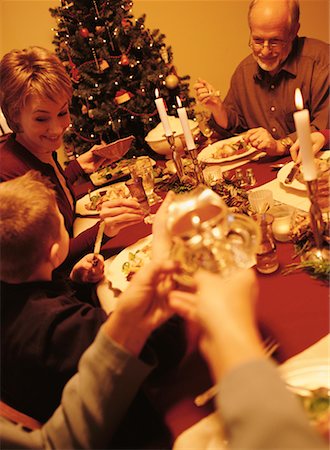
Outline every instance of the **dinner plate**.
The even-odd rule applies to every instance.
[[[248,150],[225,157],[221,158],[217,158],[213,156],[215,152],[227,144],[233,144],[237,142],[242,139],[242,135],[238,135],[240,136],[235,136],[230,138],[218,141],[206,147],[199,153],[198,158],[199,162],[210,163],[220,163],[229,162],[234,160],[243,158],[257,151],[257,149],[251,146]]]
[[[96,194],[100,193],[103,195],[108,195],[109,199],[118,198],[126,198],[130,197],[130,193],[124,182],[119,182],[108,186],[94,190],[88,194],[81,198],[76,202],[76,213],[82,216],[100,215],[98,210],[90,210],[86,207],[90,202],[90,197]]]
[[[150,250],[144,252],[144,250],[148,249],[152,241],[152,233],[144,238],[137,241],[137,242],[126,248],[115,257],[107,268],[105,272],[105,276],[111,283],[113,288],[123,291],[128,287],[129,283],[126,275],[123,270],[123,265],[128,262],[134,261],[134,257],[136,254],[140,260],[141,258],[141,265],[143,265],[150,260],[151,252]]]
[[[285,181],[292,168],[294,164],[293,160],[280,169],[277,174],[277,179],[286,187],[302,191],[306,191],[306,184],[302,183],[295,178],[294,179],[292,183],[286,183]]]
[[[299,391],[299,387],[309,389],[316,389],[322,387],[330,389],[330,370],[328,358],[311,358],[303,360],[290,361],[279,367],[280,373],[286,382],[288,386],[292,386],[293,390]]]

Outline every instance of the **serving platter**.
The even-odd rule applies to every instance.
[[[243,158],[257,151],[257,149],[251,146],[247,149],[241,149],[232,154],[225,157],[217,157],[216,154],[218,152],[225,146],[231,146],[236,144],[243,139],[241,135],[218,141],[206,147],[199,153],[198,158],[199,162],[210,163],[224,163],[234,161],[234,160]]]

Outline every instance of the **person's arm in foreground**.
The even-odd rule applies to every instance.
[[[67,449],[78,448],[95,449],[106,448],[142,382],[154,366],[153,354],[149,355],[147,349],[142,349],[150,333],[168,319],[173,313],[168,305],[166,297],[159,294],[155,288],[165,275],[172,273],[175,267],[171,262],[158,263],[152,262],[136,274],[129,287],[121,296],[117,308],[103,325],[94,342],[83,355],[79,364],[78,372],[67,384],[63,392],[61,405],[41,429],[30,433],[9,422],[1,420],[0,438],[3,448],[42,448]],[[143,358],[146,362],[138,358],[142,350]]]
[[[292,448],[317,449],[327,448],[320,438],[310,426],[299,402],[286,388],[278,373],[275,365],[264,356],[262,342],[256,327],[254,313],[254,303],[257,297],[257,285],[253,270],[237,272],[233,277],[223,279],[218,275],[202,271],[195,275],[197,295],[177,291],[170,293],[170,305],[179,313],[188,319],[197,321],[202,329],[201,348],[210,366],[215,382],[221,383],[217,403],[226,429],[230,448],[247,450],[286,449]]]

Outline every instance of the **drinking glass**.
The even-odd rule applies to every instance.
[[[132,178],[141,177],[144,189],[148,199],[149,205],[152,205],[158,202],[160,198],[154,194],[154,176],[152,163],[151,159],[147,156],[140,156],[134,160],[130,166],[130,170]]]
[[[173,241],[172,257],[179,262],[183,271],[184,277],[178,280],[181,284],[188,286],[194,272],[201,268],[226,276],[239,268],[248,268],[255,264],[255,257],[260,238],[260,231],[255,221],[251,218],[242,214],[231,213],[219,195],[207,187],[200,185],[198,187],[186,194],[181,194],[169,205],[167,225]]]
[[[199,128],[201,132],[207,139],[207,144],[211,146],[212,142],[211,137],[213,133],[213,131],[209,124],[210,115],[209,113],[205,111],[201,111],[201,112],[196,113],[196,118],[198,122]]]

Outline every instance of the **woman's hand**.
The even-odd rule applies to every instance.
[[[101,207],[100,214],[100,218],[104,220],[105,224],[105,228],[104,232],[107,236],[112,237],[118,234],[120,230],[129,226],[137,223],[142,222],[146,214],[139,204],[136,199],[132,198],[126,199],[116,199],[103,202]]]
[[[96,283],[103,279],[104,269],[104,259],[102,255],[87,254],[79,261],[75,264],[70,274],[70,279],[75,282],[80,283]],[[97,259],[97,264],[94,263],[96,257]]]
[[[95,155],[93,151],[94,148],[101,147],[99,146],[93,146],[92,148],[78,157],[77,160],[79,164],[86,174],[89,174],[94,172],[98,170],[101,166],[106,165],[107,161],[106,158]]]

